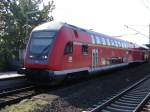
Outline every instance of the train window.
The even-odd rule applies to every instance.
[[[112,44],[115,48],[115,41],[114,40],[110,40],[112,41]]]
[[[78,37],[78,33],[75,29],[74,31],[74,34],[77,39]]]
[[[73,51],[73,42],[68,42],[65,47],[64,50],[64,54],[71,54]]]
[[[121,46],[123,49],[123,42],[121,42]]]
[[[114,46],[113,40],[110,40],[111,44],[111,46]]]
[[[124,41],[124,48],[126,48],[126,43]]]
[[[124,43],[123,41],[122,44],[123,48],[125,48]]]
[[[91,35],[92,43],[95,44],[96,44],[96,40],[94,36],[95,35]]]
[[[118,42],[119,41],[115,40],[115,46],[118,47],[119,47]]]
[[[125,48],[127,48],[127,43],[125,41]]]
[[[103,38],[101,38],[103,46],[104,45],[106,45],[105,39]]]
[[[128,43],[126,43],[126,47],[129,48]]]
[[[88,54],[88,45],[82,45],[82,54]]]
[[[120,46],[122,49],[122,42],[120,42]]]
[[[96,40],[97,44],[101,44],[101,42],[98,36],[96,36]]]
[[[102,38],[100,36],[99,38],[100,44],[103,44]]]
[[[121,44],[119,40],[118,42],[118,46],[121,47]]]
[[[115,40],[114,39],[115,47],[118,47],[117,41]]]
[[[106,38],[107,44],[109,47],[111,45],[109,40],[110,39]]]
[[[124,48],[124,42],[120,42],[122,43],[122,48]]]
[[[117,47],[119,47],[118,40],[116,40]]]
[[[107,46],[108,45],[107,38],[105,38],[105,42]]]

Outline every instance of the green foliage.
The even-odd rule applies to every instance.
[[[10,61],[14,59],[19,59],[19,50],[25,48],[26,40],[28,40],[28,37],[31,30],[36,26],[42,23],[47,21],[51,21],[52,16],[49,15],[50,12],[52,12],[55,6],[53,1],[49,2],[49,5],[43,5],[43,8],[41,9],[38,8],[43,4],[42,0],[2,0],[0,3],[0,53],[1,57],[5,57],[3,59],[0,58],[0,63],[2,59],[4,61],[4,63]],[[1,67],[4,64],[0,64],[0,69]]]

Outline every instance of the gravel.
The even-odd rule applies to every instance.
[[[83,80],[83,79],[79,81],[77,80],[73,80],[66,83],[64,84],[67,85],[71,85],[60,89],[59,89],[52,91],[44,95],[38,95],[38,97],[33,97],[33,99],[38,99],[49,102],[49,104],[47,105],[42,109],[34,111],[35,112],[80,112],[89,108],[93,107],[94,105],[102,103],[104,100],[109,98],[115,94],[123,90],[132,84],[136,82],[145,76],[149,74],[150,74],[150,68],[149,70],[150,64],[150,63],[144,63],[144,64],[133,66],[135,65],[132,65],[124,69],[120,69],[120,70],[114,72],[104,73],[99,73],[99,76],[87,78]],[[73,85],[72,83],[73,81]]]
[[[83,81],[66,88],[57,90],[55,91],[49,92],[49,95],[55,95],[60,97],[56,99],[49,104],[52,104],[43,110],[45,112],[80,112],[89,108],[93,107],[93,105],[102,103],[104,100],[123,90],[132,84],[136,82],[145,76],[149,74],[150,74],[150,68],[149,70],[150,63],[144,63],[146,64],[138,65],[132,65],[128,67],[125,69],[121,69],[112,73],[108,73],[98,74],[101,76],[92,78],[89,80]]]

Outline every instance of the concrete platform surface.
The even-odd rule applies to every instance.
[[[14,71],[12,72],[0,72],[0,79],[5,79],[10,78],[21,77],[25,75],[20,74],[16,74],[18,73]]]

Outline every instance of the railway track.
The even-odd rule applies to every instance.
[[[37,94],[36,90],[35,92],[36,86],[28,86],[26,87],[25,87],[13,90],[7,91],[0,93],[0,108],[3,108],[4,106],[13,104],[18,102],[26,98],[29,98]]]
[[[118,94],[105,101],[106,102],[99,104],[101,105],[93,105],[96,107],[90,108],[83,112],[139,112],[143,107],[147,101],[148,99],[149,101],[150,95],[150,76],[148,76],[144,78],[130,87]],[[149,104],[149,109],[150,107],[150,102]]]

